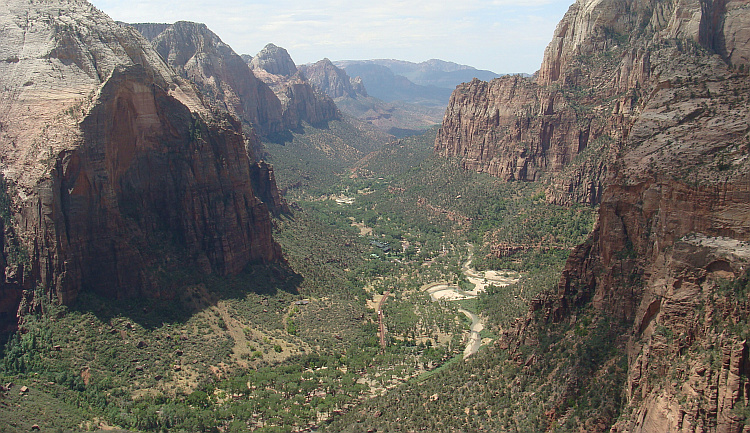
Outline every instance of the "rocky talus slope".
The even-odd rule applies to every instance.
[[[333,120],[337,120],[341,118],[340,112],[333,101],[328,95],[315,91],[311,85],[299,71],[286,50],[269,43],[268,45],[255,56],[249,59],[249,66],[257,77],[269,85],[281,102],[283,123],[286,128],[294,129],[300,127],[303,121],[314,125]]]
[[[18,308],[33,308],[35,288],[44,287],[44,295],[69,305],[83,289],[116,298],[135,296],[170,297],[171,285],[159,277],[182,268],[225,274],[237,273],[251,262],[275,262],[281,260],[281,251],[272,238],[269,210],[259,197],[271,196],[274,191],[253,191],[252,170],[259,179],[272,173],[249,158],[241,126],[235,118],[210,110],[194,86],[176,74],[138,31],[118,24],[84,0],[63,0],[31,4],[21,0],[3,0],[0,6],[0,74],[3,88],[0,97],[0,160],[4,181],[3,283],[0,287],[0,320],[5,328],[13,328]]]
[[[540,169],[559,173],[551,196],[557,200],[600,202],[598,225],[586,243],[572,251],[556,292],[534,300],[529,316],[507,332],[501,342],[528,368],[549,355],[527,358],[528,348],[539,347],[550,329],[562,333],[556,342],[545,342],[548,355],[572,341],[579,347],[609,347],[589,359],[574,358],[568,369],[547,380],[555,389],[545,408],[550,424],[575,425],[586,431],[639,432],[750,432],[750,358],[748,354],[750,284],[747,277],[750,260],[750,79],[748,72],[750,13],[746,2],[585,0],[575,3],[560,22],[535,82],[506,77],[489,83],[473,82],[457,90],[448,112],[437,148],[445,155],[461,157],[465,166],[514,179],[537,179]],[[610,396],[612,404],[582,417],[577,408],[599,404],[584,399],[617,369],[623,359],[623,380]],[[601,196],[594,197],[592,184],[602,181]]]

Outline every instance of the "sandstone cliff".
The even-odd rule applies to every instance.
[[[359,96],[367,97],[368,96],[363,84],[361,78],[351,78],[341,69],[335,66],[330,60],[326,58],[311,65],[303,65],[298,68],[306,80],[312,85],[314,89],[329,96],[334,99],[343,97],[356,98]]]
[[[250,67],[256,76],[270,86],[281,102],[283,123],[286,128],[298,128],[303,121],[315,125],[331,120],[340,119],[340,114],[333,100],[325,94],[315,91],[298,70],[287,51],[272,44],[268,44],[262,51],[250,59]]]
[[[204,96],[204,100],[214,107],[227,111],[242,120],[248,130],[255,129],[258,135],[264,136],[284,129],[281,103],[270,88],[250,71],[243,59],[203,24],[181,21],[165,27],[155,24],[131,24],[150,39],[157,52],[181,75],[195,84]]]
[[[602,165],[608,172],[601,195],[598,225],[588,241],[571,254],[556,292],[535,300],[528,320],[507,334],[506,343],[536,346],[543,329],[569,329],[563,338],[583,344],[594,337],[583,332],[590,322],[619,334],[609,336],[614,345],[586,376],[570,374],[557,386],[559,399],[547,410],[551,421],[570,424],[574,411],[566,404],[598,385],[623,354],[626,363],[622,388],[611,392],[625,396],[619,412],[600,410],[595,418],[575,420],[585,431],[647,432],[660,431],[699,432],[750,432],[748,379],[750,375],[748,352],[748,266],[750,262],[750,110],[746,102],[750,96],[747,56],[750,44],[745,36],[739,37],[736,29],[747,28],[750,16],[743,2],[635,2],[631,1],[579,1],[571,7],[557,29],[536,81],[511,90],[536,104],[534,95],[578,92],[563,107],[573,106],[575,126],[566,127],[556,120],[553,128],[564,133],[588,128],[589,137],[607,137]],[[473,111],[486,126],[464,127],[483,139],[498,132],[504,117]],[[543,103],[531,130],[545,132],[545,116],[565,116],[560,110],[545,112]],[[468,144],[460,156],[486,169],[491,166]],[[531,152],[517,158],[538,168],[540,157],[550,153]],[[512,87],[506,78],[485,85],[496,93]],[[577,161],[587,156],[579,147]],[[572,105],[590,100],[591,105]],[[480,94],[471,101],[483,101]]]
[[[15,321],[20,298],[30,299],[39,284],[48,296],[66,304],[73,302],[81,290],[91,290],[116,298],[131,296],[169,296],[171,287],[159,278],[183,267],[222,274],[239,273],[249,262],[274,262],[281,259],[280,249],[272,238],[268,208],[253,192],[251,173],[256,164],[248,158],[240,124],[232,116],[211,112],[193,86],[178,76],[136,30],[118,24],[84,0],[62,0],[33,5],[21,0],[4,0],[0,15],[0,75],[4,77],[0,105],[0,159],[9,201],[7,215],[12,224],[4,226],[3,283],[0,287],[0,304],[5,326]]]
[[[616,151],[611,145],[622,140],[639,108],[639,101],[659,77],[654,74],[651,56],[658,42],[673,39],[698,44],[723,58],[725,62],[737,66],[747,61],[748,30],[740,30],[747,21],[744,2],[723,2],[701,6],[700,2],[679,2],[671,6],[661,1],[635,2],[624,0],[609,0],[600,2],[576,1],[558,25],[552,41],[545,50],[544,60],[536,77],[529,78],[505,76],[487,83],[476,80],[459,86],[453,94],[435,144],[436,152],[444,156],[457,158],[465,168],[494,175],[509,180],[539,180],[545,172],[549,183],[548,200],[563,204],[575,202],[596,203],[600,200],[604,177]]]
[[[507,180],[536,181],[548,173],[560,175],[548,194],[548,200],[560,203],[582,202],[595,204],[600,199],[606,168],[601,154],[607,152],[608,144],[619,135],[618,124],[613,124],[609,118],[614,102],[609,93],[604,100],[601,94],[580,90],[588,86],[594,87],[597,83],[593,80],[584,80],[578,87],[554,86],[541,86],[531,78],[520,76],[506,76],[487,82],[476,80],[458,86],[452,95],[435,143],[435,150],[444,157],[457,158],[464,168],[493,175]],[[605,73],[604,68],[611,65],[586,65],[592,74]],[[593,157],[576,158],[583,153]]]

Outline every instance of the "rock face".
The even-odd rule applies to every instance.
[[[341,69],[335,66],[330,60],[326,58],[311,65],[303,65],[298,68],[305,79],[312,85],[315,90],[326,94],[333,99],[345,97],[352,98],[356,98],[360,96],[366,97],[368,96],[360,77],[352,79]]]
[[[278,75],[288,77],[294,76],[298,71],[296,66],[291,57],[285,49],[269,43],[254,57],[249,62],[250,67],[255,70],[263,70],[273,75]]]
[[[203,24],[181,21],[170,25],[148,24],[133,24],[132,26],[148,37],[159,54],[181,75],[194,83],[212,106],[226,111],[242,120],[248,131],[254,127],[257,134],[263,136],[284,130],[281,104],[272,91],[266,84],[254,76],[243,59]]]
[[[444,157],[457,158],[465,169],[488,173],[506,180],[539,181],[547,172],[559,175],[548,193],[548,200],[560,203],[582,202],[596,204],[600,199],[606,170],[605,157],[610,143],[620,135],[619,125],[606,118],[613,108],[611,99],[600,100],[598,95],[585,95],[557,86],[540,86],[531,78],[520,76],[505,76],[489,82],[475,80],[458,86],[452,95],[435,142],[435,151]],[[587,80],[580,86],[595,85]],[[576,158],[585,153],[587,158]],[[587,110],[580,109],[586,103]]]
[[[235,118],[209,110],[193,86],[178,76],[136,30],[118,24],[83,0],[63,0],[32,5],[21,0],[9,0],[0,9],[0,73],[4,78],[0,117],[2,170],[11,202],[9,208],[12,225],[4,227],[4,282],[0,289],[3,326],[12,326],[20,302],[25,305],[38,284],[44,287],[48,296],[66,304],[73,302],[81,290],[91,290],[116,299],[131,296],[170,296],[170,287],[158,277],[184,267],[222,274],[236,273],[253,261],[270,263],[281,260],[280,248],[272,239],[268,208],[254,192],[251,179],[253,170],[265,170],[249,159],[240,125]]]
[[[587,242],[570,255],[556,293],[535,300],[528,320],[508,334],[518,341],[530,341],[543,324],[581,326],[580,315],[592,310],[594,323],[621,322],[626,330],[616,347],[628,357],[621,413],[608,415],[586,431],[639,432],[666,431],[693,432],[748,432],[748,379],[750,373],[747,342],[750,247],[750,110],[746,102],[750,96],[747,55],[750,43],[736,33],[750,18],[745,5],[738,2],[636,2],[614,1],[577,1],[559,24],[535,83],[525,83],[519,91],[504,78],[485,85],[497,97],[467,96],[475,104],[471,112],[455,108],[455,114],[471,113],[481,124],[453,131],[472,131],[484,141],[504,124],[503,114],[483,113],[478,107],[492,107],[512,90],[536,108],[534,94],[596,93],[569,99],[556,107],[573,107],[575,126],[562,126],[563,110],[542,111],[525,131],[545,132],[545,116],[561,116],[553,125],[562,138],[581,128],[582,119],[592,119],[589,137],[607,137],[605,167],[608,172],[601,195],[598,225]],[[594,378],[603,374],[617,359],[609,354],[588,377],[564,384],[570,393],[596,386]],[[438,149],[480,164],[491,160],[461,141],[465,153],[455,153],[450,145]],[[563,404],[548,411],[557,422],[566,420]],[[458,142],[468,136],[443,128],[443,139],[451,135]],[[528,154],[523,157],[537,167],[541,165]],[[580,148],[573,164],[587,153]],[[591,105],[573,106],[573,102],[590,101]],[[511,111],[521,106],[513,99]]]
[[[514,76],[488,83],[476,80],[458,87],[452,96],[443,124],[436,142],[436,150],[446,157],[460,157],[466,169],[486,172],[508,180],[538,180],[544,171],[559,171],[579,153],[588,146],[591,135],[589,125],[577,125],[575,112],[563,95],[540,88],[524,77]]]
[[[281,102],[283,122],[284,126],[291,129],[298,128],[303,121],[314,125],[328,121],[340,119],[340,114],[333,100],[325,94],[316,92],[297,69],[286,50],[269,43],[263,50],[250,60],[250,67],[256,76],[269,85]]]
[[[748,20],[744,1],[705,5],[697,1],[668,5],[656,0],[643,4],[625,0],[606,0],[599,2],[580,1],[575,3],[557,27],[552,41],[547,47],[542,65],[535,78],[503,77],[487,83],[476,81],[459,86],[453,94],[435,145],[436,152],[447,157],[457,157],[465,168],[513,180],[538,180],[542,173],[549,173],[548,201],[562,203],[580,202],[597,203],[601,197],[602,183],[613,155],[611,144],[622,141],[636,116],[645,93],[659,78],[653,69],[654,63],[650,56],[656,49],[652,42],[678,39],[687,44],[697,44],[717,54],[728,64],[739,65],[747,61],[747,38],[739,30]],[[684,55],[688,47],[680,47]]]
[[[506,76],[487,83],[477,80],[458,86],[452,95],[435,143],[435,151],[444,157],[457,158],[465,169],[487,173],[507,180],[536,181],[548,172],[559,175],[548,194],[548,200],[560,203],[597,203],[600,199],[606,168],[604,161],[608,146],[619,134],[618,125],[611,123],[601,115],[611,109],[609,100],[595,106],[596,110],[579,111],[582,101],[575,100],[571,93],[555,86],[540,86],[530,78],[519,76]],[[585,152],[594,158],[576,158]],[[571,166],[575,159],[580,165]]]

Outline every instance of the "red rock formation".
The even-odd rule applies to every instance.
[[[21,0],[8,2],[8,10],[0,11],[0,46],[19,61],[0,63],[0,73],[6,78],[0,115],[2,168],[12,196],[11,211],[15,227],[6,228],[5,246],[17,238],[29,257],[14,263],[6,262],[0,301],[4,318],[15,319],[15,309],[29,300],[37,284],[46,288],[49,296],[70,304],[81,290],[91,290],[116,298],[132,296],[168,296],[171,289],[159,276],[184,268],[227,274],[239,272],[250,262],[274,262],[281,259],[280,249],[272,238],[268,208],[254,193],[251,180],[253,170],[239,122],[230,116],[210,112],[192,86],[176,76],[147,42],[134,30],[118,25],[85,1],[73,0],[31,5]],[[27,291],[22,302],[16,294],[22,289]],[[7,237],[11,228],[15,237]]]
[[[333,100],[325,94],[316,92],[297,69],[288,53],[284,49],[269,43],[263,50],[250,60],[250,66],[256,76],[270,86],[281,102],[283,119],[285,127],[291,129],[298,128],[303,121],[313,125],[332,120],[340,119],[340,114]]]
[[[608,138],[607,177],[601,199],[598,224],[588,241],[571,253],[556,292],[534,301],[531,314],[520,327],[507,333],[511,341],[532,343],[541,323],[578,323],[577,315],[590,308],[596,321],[609,320],[629,324],[617,347],[627,354],[626,402],[618,420],[612,417],[589,431],[638,432],[669,431],[692,432],[747,432],[749,393],[745,384],[750,373],[745,339],[748,331],[747,273],[750,256],[750,165],[748,158],[750,110],[745,102],[750,95],[750,83],[743,58],[750,44],[739,42],[735,31],[750,19],[737,3],[588,1],[574,4],[558,27],[537,81],[544,89],[573,86],[583,92],[590,83],[612,102],[607,106],[597,100],[593,106],[609,108],[591,122],[602,122]],[[587,378],[578,376],[563,385],[573,394],[594,384],[592,377],[603,374],[611,357]],[[584,75],[582,65],[608,62],[612,64]],[[548,412],[557,420],[565,416],[564,406]]]
[[[616,131],[598,114],[611,111],[611,101],[581,101],[581,95],[552,86],[539,86],[531,79],[520,76],[506,76],[487,83],[477,80],[458,86],[452,96],[435,143],[435,150],[442,156],[458,159],[465,169],[487,173],[508,180],[536,181],[541,179],[544,173],[566,173],[559,186],[550,192],[550,197],[558,194],[554,201],[563,203],[578,202],[596,203],[600,197],[605,168],[598,160],[575,158],[590,146],[596,149],[602,148],[601,140],[607,142]],[[580,106],[585,103],[598,105],[595,110],[581,111]]]
[[[698,3],[667,5],[662,2],[635,3],[624,0],[607,0],[599,2],[576,2],[557,26],[553,39],[546,49],[543,62],[535,78],[503,77],[487,83],[476,81],[459,86],[452,97],[435,144],[436,151],[447,157],[457,157],[465,168],[512,180],[538,180],[543,173],[550,173],[548,199],[560,203],[580,202],[597,203],[601,196],[602,182],[613,156],[610,144],[618,142],[627,131],[644,90],[654,85],[652,53],[658,48],[652,42],[678,38],[686,44],[697,43],[719,54],[729,63],[738,66],[748,60],[747,43],[747,14],[743,12],[744,2],[712,2],[701,7]]]
[[[545,169],[559,170],[589,144],[589,125],[577,126],[575,111],[570,108],[561,93],[548,91],[535,85],[529,80],[520,76],[514,76],[489,83],[477,80],[460,86],[453,94],[441,129],[436,140],[436,150],[445,157],[459,157],[466,169],[485,172],[509,180],[538,180]],[[520,108],[515,101],[524,101]]]
[[[161,29],[155,24],[132,24],[135,28],[152,36],[150,40],[157,51],[176,71],[196,85],[205,97],[206,102],[236,116],[263,136],[284,130],[281,104],[268,85],[255,77],[243,59],[203,24],[180,21]]]

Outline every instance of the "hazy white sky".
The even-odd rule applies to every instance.
[[[116,20],[128,22],[171,22],[184,20],[204,23],[239,54],[255,54],[270,42],[285,48],[297,64],[314,62],[326,57],[332,60],[347,60],[391,58],[418,62],[434,58],[465,64],[499,73],[534,72],[540,67],[544,48],[551,38],[554,28],[573,0],[260,0],[214,0],[210,2],[191,0],[165,0],[161,1],[139,0],[91,0],[93,4]]]

